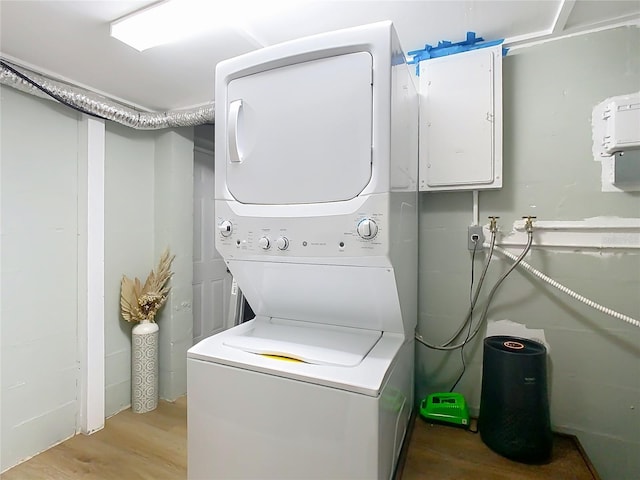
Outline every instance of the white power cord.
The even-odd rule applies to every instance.
[[[547,276],[526,262],[521,260],[518,264],[535,276],[566,294],[583,303],[601,312],[640,328],[640,321],[599,304],[583,296]],[[518,259],[515,255],[504,249],[496,245],[494,249],[514,261]]]

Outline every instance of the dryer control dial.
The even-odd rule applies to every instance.
[[[223,237],[228,237],[232,234],[233,228],[233,226],[231,222],[227,220],[224,220],[218,224],[218,229]]]
[[[367,240],[374,238],[378,232],[378,227],[375,221],[369,218],[365,218],[358,223],[357,228],[357,232],[360,237]]]
[[[262,237],[258,240],[258,244],[263,250],[267,250],[270,248],[271,244],[271,243],[268,237]]]
[[[279,250],[286,250],[289,246],[289,240],[285,237],[279,237],[276,241],[276,245]]]

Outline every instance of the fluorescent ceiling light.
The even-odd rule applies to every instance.
[[[157,46],[185,39],[207,31],[211,31],[223,27],[235,29],[242,28],[244,22],[253,18],[259,18],[267,13],[273,13],[275,4],[279,7],[296,2],[283,1],[249,0],[226,0],[222,1],[202,0],[165,0],[133,13],[111,23],[110,35],[140,51]]]
[[[212,14],[212,6],[219,2],[186,0],[167,0],[138,11],[113,22],[111,26],[111,36],[141,51],[157,46],[183,39],[201,32],[211,27],[215,18]]]

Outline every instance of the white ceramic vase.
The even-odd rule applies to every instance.
[[[134,326],[132,330],[132,409],[134,413],[145,413],[154,410],[158,404],[158,342],[159,328],[157,324],[148,320],[144,320]]]

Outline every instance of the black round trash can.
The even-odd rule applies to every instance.
[[[483,369],[481,399],[478,426],[483,442],[497,453],[514,460],[529,463],[542,463],[550,458],[552,446],[547,384],[546,349],[544,345],[531,340],[508,336],[494,336],[485,338],[483,354]]]

